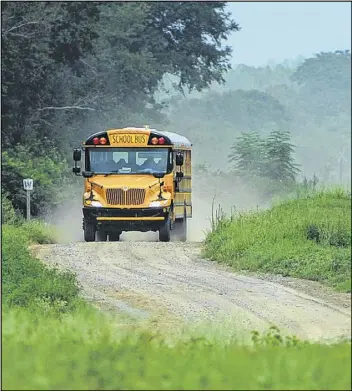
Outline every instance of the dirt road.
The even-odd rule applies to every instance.
[[[284,332],[293,333],[302,338],[317,339],[327,339],[351,335],[351,309],[348,295],[331,293],[319,286],[306,286],[300,281],[297,285],[301,291],[294,290],[294,282],[284,284],[276,281],[235,274],[226,268],[200,258],[200,243],[121,242],[108,242],[104,243],[79,243],[36,246],[34,250],[38,257],[49,264],[74,271],[82,287],[85,297],[101,305],[127,312],[131,315],[142,318],[157,316],[161,319],[171,318],[182,319],[186,322],[208,322],[237,330],[262,330],[273,324],[277,326]]]

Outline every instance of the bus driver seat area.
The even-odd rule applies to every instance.
[[[121,158],[120,160],[115,163],[114,161],[114,163],[116,168],[114,169],[116,170],[123,169],[121,168],[126,167],[127,163],[125,160],[126,159]]]
[[[148,169],[152,170],[156,170],[158,169],[158,165],[156,163],[154,158],[152,157],[148,157],[140,166],[140,170],[144,170]]]

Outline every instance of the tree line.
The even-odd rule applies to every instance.
[[[171,128],[180,129],[198,146],[198,155],[195,148],[196,160],[208,165],[209,169],[232,170],[233,161],[228,162],[227,156],[230,152],[231,146],[241,144],[238,138],[243,134],[254,133],[265,139],[272,132],[289,132],[292,143],[296,146],[291,154],[301,166],[302,174],[312,177],[315,173],[327,181],[339,180],[339,160],[341,155],[344,160],[345,174],[349,174],[351,139],[351,55],[349,50],[341,50],[333,52],[320,53],[294,63],[286,63],[260,67],[240,65],[229,71],[225,77],[226,83],[222,85],[212,85],[210,89],[199,94],[191,94],[185,99],[179,94],[175,94],[168,113]]]
[[[230,68],[231,47],[224,45],[229,34],[240,29],[225,8],[226,2],[188,3],[172,2],[10,2],[1,2],[2,15],[2,194],[15,208],[23,211],[25,207],[24,193],[21,189],[23,177],[31,176],[35,181],[36,190],[33,194],[33,214],[39,214],[60,200],[60,186],[72,180],[70,174],[71,147],[78,145],[90,134],[104,128],[149,123],[164,124],[167,120],[161,109],[163,105],[155,100],[155,92],[163,89],[163,79],[166,74],[176,77],[172,87],[180,91],[200,91],[208,87],[213,82],[224,83],[224,75]]]

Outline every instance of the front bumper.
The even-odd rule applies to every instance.
[[[84,220],[94,223],[98,229],[103,229],[109,231],[140,231],[144,232],[149,231],[157,231],[165,222],[169,213],[169,208],[143,208],[145,209],[137,208],[107,208],[101,207],[97,208],[93,207],[84,207],[83,212]]]

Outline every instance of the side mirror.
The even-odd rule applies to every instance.
[[[83,171],[82,174],[83,177],[86,178],[90,178],[92,177],[94,173],[91,171]]]
[[[176,165],[178,166],[182,166],[184,162],[184,158],[182,154],[181,153],[177,153],[176,156]]]
[[[77,148],[75,148],[73,152],[73,160],[76,162],[81,160],[81,149]]]
[[[73,173],[78,174],[79,174],[81,170],[80,167],[75,166],[75,167],[72,168]]]
[[[153,173],[153,176],[158,179],[160,179],[164,177],[166,175],[162,172],[157,172]]]

